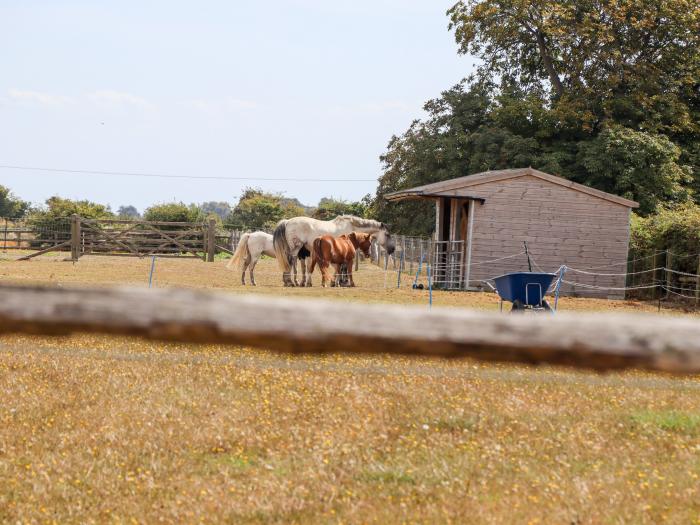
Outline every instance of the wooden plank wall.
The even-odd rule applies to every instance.
[[[629,231],[629,208],[562,186],[531,176],[525,176],[518,178],[491,182],[458,190],[453,193],[485,198],[486,202],[476,207],[472,251],[472,279],[485,279],[508,272],[528,270],[525,256],[488,264],[482,262],[523,251],[523,241],[527,241],[532,256],[544,271],[554,271],[562,265],[583,269],[617,263],[594,271],[605,273],[622,273],[626,271]],[[569,274],[567,280],[598,286],[620,288],[625,286],[625,276],[593,276],[581,274]],[[570,294],[616,298],[624,297],[624,291],[599,291],[562,285],[562,293]]]

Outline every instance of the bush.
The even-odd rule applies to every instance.
[[[187,205],[181,202],[176,203],[168,203],[156,204],[146,209],[143,215],[144,220],[148,221],[169,222],[187,222],[194,223],[203,221],[205,216],[201,209],[195,205]]]
[[[684,203],[673,207],[660,207],[655,214],[644,217],[633,215],[631,225],[631,234],[630,245],[631,251],[640,254],[657,250],[668,250],[681,255],[694,254],[700,252],[700,205],[692,203]]]
[[[113,218],[114,216],[109,206],[96,203],[86,200],[82,200],[76,201],[55,196],[46,200],[44,206],[33,213],[33,217],[54,218],[67,218],[74,214],[79,215],[84,218],[94,219],[107,218]]]

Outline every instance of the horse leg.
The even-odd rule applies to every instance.
[[[258,261],[258,259],[252,262],[249,269],[251,285],[256,287],[256,284],[254,276],[254,269]]]
[[[322,282],[321,284],[323,288],[327,287],[327,282],[329,281],[329,277],[328,272],[329,267],[326,262],[326,264],[323,264],[319,265],[321,272],[322,278]]]
[[[298,257],[296,256],[292,256],[293,279],[293,282],[294,286],[298,287],[299,283],[297,277],[297,265]]]
[[[304,260],[300,260],[301,274],[301,286],[306,286],[307,280],[307,262],[304,258]]]
[[[251,261],[250,257],[246,257],[246,259],[244,260],[242,272],[241,281],[242,285],[245,286],[245,272]]]
[[[354,283],[352,271],[353,271],[353,262],[354,256],[353,259],[350,259],[346,261],[347,274],[346,272],[349,287],[355,287],[355,283]]]
[[[293,281],[291,276],[292,274],[292,269],[294,268],[296,257],[296,255],[290,255],[288,259],[290,266],[289,271],[284,272],[283,275],[284,287],[292,287],[296,286],[295,282]]]
[[[341,265],[339,264],[334,264],[335,273],[331,286],[335,287],[336,286],[340,286],[340,280],[339,282],[340,276],[340,269]]]
[[[308,257],[303,263],[305,264],[304,271],[304,277],[303,282],[306,287],[312,287],[312,277],[311,279],[312,274],[311,270],[312,262],[312,257]]]

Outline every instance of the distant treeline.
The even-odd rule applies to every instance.
[[[144,210],[142,214],[132,205],[120,206],[115,213],[109,206],[86,200],[72,200],[55,196],[48,199],[41,205],[32,205],[16,196],[7,188],[0,186],[0,217],[11,218],[26,218],[35,224],[46,223],[57,218],[64,218],[76,214],[86,218],[105,218],[142,219],[150,221],[193,222],[200,222],[214,216],[222,225],[233,229],[246,230],[271,229],[280,219],[304,215],[326,220],[342,214],[350,214],[364,216],[367,205],[361,202],[351,202],[330,197],[322,198],[317,206],[305,206],[295,199],[253,188],[245,188],[236,204],[212,201],[199,204],[188,204],[181,202],[157,203]]]

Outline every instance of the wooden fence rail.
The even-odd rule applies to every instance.
[[[565,365],[600,370],[636,368],[676,373],[700,373],[700,321],[688,318],[654,317],[646,315],[597,314],[513,315],[449,309],[428,311],[420,307],[355,304],[321,301],[276,299],[177,289],[109,288],[85,288],[67,289],[44,287],[2,286],[0,290],[0,333],[59,335],[81,332],[136,336],[165,341],[245,345],[293,353],[380,353],[448,357],[469,357],[487,361]]]

